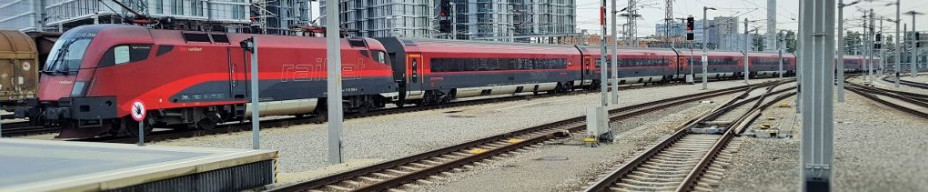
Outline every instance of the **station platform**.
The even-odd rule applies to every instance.
[[[0,191],[237,191],[256,188],[275,182],[277,151],[269,150],[203,148],[186,147],[148,146],[141,147],[130,144],[119,144],[19,139],[5,139],[0,139]]]

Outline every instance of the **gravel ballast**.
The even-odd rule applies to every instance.
[[[912,81],[920,83],[924,83],[928,84],[928,73],[918,73],[918,76],[914,77],[908,76],[902,76],[902,79],[905,80]],[[905,73],[906,75],[910,73]]]
[[[269,129],[261,131],[261,149],[279,150],[279,182],[291,182],[311,179],[376,163],[408,156],[498,134],[578,116],[585,115],[587,107],[599,105],[599,94],[585,94],[573,96],[544,98],[527,101],[509,102],[425,111],[348,120],[344,123],[343,138],[343,158],[347,163],[332,165],[326,162],[327,136],[326,124],[316,124],[300,125],[283,128]],[[689,85],[667,86],[622,91],[620,96],[621,106],[624,106],[694,93],[702,92],[700,84]],[[238,148],[251,148],[251,132],[246,132],[235,133],[174,140],[154,143],[156,145]],[[710,82],[710,89],[719,89],[743,85],[742,81]],[[752,80],[752,83],[760,83],[771,79]]]
[[[833,191],[928,191],[928,163],[923,162],[928,156],[928,121],[884,106],[851,92],[847,92],[846,103],[835,103],[835,156],[833,168]],[[793,108],[775,108],[764,114],[780,119],[772,125],[795,133],[793,139],[772,139],[746,138],[734,160],[732,165],[726,172],[720,191],[798,191],[800,186],[799,161],[800,133],[800,120]]]
[[[686,121],[718,106],[724,100],[735,96],[730,95],[712,99],[713,103],[692,103],[666,109],[640,116],[611,123],[611,127],[616,131],[616,142],[611,144],[604,144],[594,148],[583,145],[582,140],[584,134],[576,134],[568,139],[562,139],[557,142],[545,145],[525,154],[506,159],[502,161],[494,162],[471,171],[457,174],[443,182],[422,188],[416,191],[579,191],[588,186],[587,182],[594,181],[604,173],[614,169],[625,161],[635,156],[639,152],[648,148],[663,139],[673,134],[675,128]]]
[[[899,88],[895,87],[894,82],[889,82],[882,79],[885,76],[881,76],[874,79],[872,86],[885,89],[915,93],[922,94],[928,94],[928,89],[924,89],[915,87],[908,86],[901,83]],[[862,85],[865,85],[866,79],[866,75],[862,75],[860,76],[848,79],[849,83],[850,82]],[[906,76],[901,79],[910,80],[909,77]],[[849,90],[844,94],[852,94]],[[919,76],[918,79],[923,77]]]

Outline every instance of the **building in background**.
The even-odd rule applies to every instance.
[[[156,22],[148,26],[155,28],[165,28],[206,31],[249,32],[263,32],[275,34],[286,34],[291,33],[290,28],[295,25],[304,25],[308,23],[309,0],[211,0],[207,1],[197,0],[13,0],[10,4],[0,5],[0,26],[15,28],[26,31],[63,31],[77,26],[89,24],[124,23],[135,15],[115,2],[118,1],[131,9],[154,18]]]
[[[435,11],[435,0],[339,0],[340,16],[341,27],[344,29],[355,30],[359,31],[360,36],[371,37],[385,37],[392,36],[403,37],[426,38],[431,37],[434,32],[433,21],[436,16]],[[325,26],[327,21],[325,12],[328,1],[320,1],[320,16],[321,26]]]
[[[508,41],[512,39],[517,41],[546,40],[552,42],[557,38],[565,38],[574,34],[576,26],[575,0],[451,0],[446,2],[455,4],[453,17],[456,23],[457,39]],[[343,28],[358,30],[361,36],[370,37],[383,37],[390,36],[424,38],[449,38],[451,34],[438,31],[438,10],[442,0],[340,0],[340,21]],[[320,19],[324,26],[326,14],[322,13]],[[324,11],[326,2],[322,1],[319,9]]]
[[[669,36],[669,37],[673,38],[674,37],[684,37],[686,33],[685,32],[685,27],[684,23],[674,21],[669,23],[669,25],[666,23],[660,23],[656,24],[655,31],[655,36],[664,38]]]
[[[36,31],[42,27],[40,25],[42,9],[42,1],[36,0],[14,0],[10,1],[0,2],[0,28],[11,29],[17,29],[25,31]]]
[[[457,4],[465,4],[469,6],[464,10],[458,9],[457,15],[458,19],[458,32],[464,34],[458,36],[464,39],[489,40],[500,40],[511,39],[515,41],[527,42],[533,39],[540,41],[562,39],[576,33],[576,0],[453,0]]]
[[[720,43],[720,49],[724,50],[731,51],[739,52],[744,50],[746,45],[745,42],[745,34],[726,34],[721,37]],[[764,38],[764,36],[752,33],[747,35],[747,40],[750,41],[747,45],[750,52],[754,52],[758,51],[756,47],[760,47],[763,43],[763,41],[758,41],[762,38]]]
[[[716,17],[706,23],[710,26],[707,29],[708,35],[708,46],[711,48],[716,48],[725,49],[728,42],[733,40],[725,39],[733,34],[738,34],[738,17]],[[666,39],[665,36],[669,33],[671,39],[683,38],[685,35],[685,25],[681,22],[674,21],[670,23],[669,29],[666,23],[659,23],[655,25],[655,36],[660,38],[658,39]],[[703,34],[704,22],[703,20],[696,20],[694,24],[694,39],[695,40],[679,44],[693,45],[697,48],[701,47],[703,40],[706,36]],[[656,47],[670,47],[665,43],[652,42],[648,44],[655,45],[661,45]]]

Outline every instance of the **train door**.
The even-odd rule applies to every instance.
[[[687,74],[689,72],[685,70],[689,67],[688,59],[689,60],[686,56],[682,56],[678,55],[674,58],[676,58],[676,62],[677,70],[676,74],[681,77],[686,76],[683,74]]]
[[[582,70],[581,81],[579,85],[574,85],[576,86],[580,86],[584,85],[584,82],[588,80],[592,80],[595,78],[594,75],[595,70],[596,70],[594,66],[592,56],[588,55],[583,55],[583,61]]]
[[[246,82],[247,79],[245,75],[248,72],[246,66],[246,61],[251,61],[241,48],[234,48],[228,47],[227,50],[228,84],[229,89],[228,93],[231,99],[245,99],[247,91]]]
[[[418,90],[422,90],[423,87],[421,86],[425,78],[422,76],[423,70],[422,58],[421,54],[408,54],[406,61],[406,68],[405,66],[406,72],[405,79],[407,83],[407,91]]]

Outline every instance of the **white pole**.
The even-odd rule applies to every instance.
[[[748,22],[749,22],[747,18],[745,18],[744,21],[745,33],[744,37],[745,45],[743,56],[744,74],[744,82],[745,84],[749,84],[749,63],[750,63],[748,54],[750,42],[749,37],[750,39],[750,35],[748,29]]]
[[[917,63],[917,39],[914,38],[915,33],[917,32],[916,27],[916,15],[921,14],[914,11],[911,11],[912,15],[912,20],[913,28],[912,26],[913,38],[912,45],[911,58],[910,71],[911,77],[916,77],[917,75],[916,67]]]
[[[703,28],[703,46],[702,67],[703,71],[702,76],[702,82],[703,88],[701,89],[708,89],[707,85],[708,79],[708,46],[707,48],[708,40],[708,31],[707,14],[708,7],[704,7],[704,15]]]
[[[326,30],[327,58],[327,87],[328,143],[328,157],[329,163],[334,164],[342,163],[341,141],[343,117],[342,108],[342,97],[341,66],[340,47],[341,43],[338,11],[339,1],[327,1],[326,12],[327,23]]]
[[[617,45],[618,41],[617,36],[617,17],[618,10],[616,10],[617,5],[616,0],[612,0],[612,27],[611,25],[613,42],[611,45],[612,47],[612,53],[613,53],[611,62],[612,74],[612,80],[611,78],[613,88],[612,89],[612,103],[617,104],[619,103],[618,92],[618,56]]]
[[[777,41],[778,49],[778,72],[779,78],[783,79],[783,72],[784,74],[783,67],[783,48],[784,50],[782,43],[783,40],[779,39],[781,38],[779,33],[777,34],[778,38],[777,36],[778,43]]]
[[[601,37],[600,75],[601,75],[600,79],[600,83],[601,101],[602,106],[608,106],[607,93],[607,82],[608,84],[607,76],[607,72],[606,68],[608,66],[606,62],[607,49],[608,49],[605,36],[608,34],[606,26],[606,0],[601,0],[601,9],[600,7],[601,15]]]
[[[885,35],[884,31],[883,22],[884,19],[881,15],[880,20],[879,27],[879,31],[880,37],[879,42],[876,43],[880,45],[880,46],[878,50],[879,52],[880,63],[878,71],[879,76],[880,75],[886,75],[882,72],[884,72],[886,60],[885,55],[885,49],[883,45],[885,45]]]
[[[898,88],[900,87],[899,80],[899,72],[901,68],[901,51],[902,49],[900,41],[902,37],[900,34],[901,26],[900,28],[901,22],[900,0],[896,0],[896,21],[895,19],[896,26],[896,31],[894,41],[895,39],[895,54],[894,58],[895,62],[895,67],[894,74],[897,80],[894,83],[895,87]]]
[[[250,46],[253,50],[251,58],[251,63],[250,68],[251,80],[250,85],[251,89],[250,91],[251,97],[252,115],[251,119],[252,129],[253,145],[253,149],[260,149],[259,132],[259,98],[259,86],[258,51],[257,37],[251,36],[251,44]]]
[[[844,64],[845,64],[844,58],[844,54],[845,48],[846,43],[844,39],[844,22],[843,9],[845,5],[842,0],[838,0],[838,4],[837,33],[837,38],[838,42],[837,49],[838,49],[836,58],[837,60],[837,76],[836,78],[838,87],[836,91],[837,91],[837,102],[843,103],[845,99],[844,92],[845,92],[844,88],[845,86],[844,82],[845,70]],[[781,52],[782,55],[782,49]]]
[[[867,50],[867,54],[868,74],[869,77],[868,82],[872,85],[874,80],[873,69],[873,47],[874,31],[875,33],[874,14],[873,9],[871,9],[868,17],[867,22],[869,22],[867,32],[868,30],[867,37],[867,43],[865,46]]]

